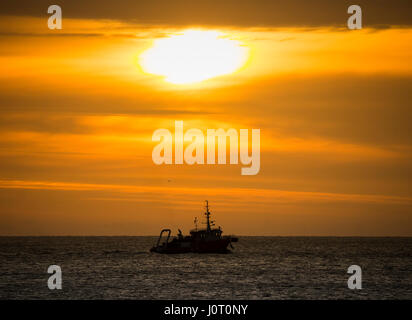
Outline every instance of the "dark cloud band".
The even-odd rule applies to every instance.
[[[63,7],[63,16],[70,18],[101,19],[113,19],[144,24],[167,25],[214,25],[252,27],[290,27],[345,26],[348,17],[347,9],[354,1],[338,0],[334,1],[326,0],[284,0],[280,1],[272,0],[202,0],[194,1],[174,0],[153,0],[149,1],[125,0],[110,1],[92,0],[61,0],[52,2]],[[391,1],[373,0],[356,0],[355,4],[360,5],[363,12],[363,21],[364,27],[382,28],[393,26],[412,26],[411,0],[395,0]],[[0,14],[5,15],[28,16],[46,16],[48,6],[52,3],[48,0],[26,0],[12,1],[0,1]]]

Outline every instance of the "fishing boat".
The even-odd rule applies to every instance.
[[[223,236],[221,227],[213,228],[216,224],[210,218],[211,215],[208,202],[206,199],[205,213],[206,221],[206,228],[200,229],[197,228],[197,219],[195,219],[195,229],[191,230],[190,235],[184,236],[180,229],[176,237],[171,238],[171,229],[163,229],[160,234],[156,244],[150,250],[151,252],[167,254],[186,253],[192,252],[195,253],[227,253],[231,251],[226,247],[230,246],[233,250],[232,242],[238,242],[238,238],[234,236],[228,235]]]

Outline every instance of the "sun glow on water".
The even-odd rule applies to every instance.
[[[219,32],[213,31],[188,30],[183,33],[156,40],[153,46],[141,54],[139,62],[144,72],[156,75],[164,76],[166,81],[175,84],[189,84],[198,82],[215,77],[227,74],[231,74],[240,68],[246,63],[248,56],[248,49],[238,41],[226,38]]]

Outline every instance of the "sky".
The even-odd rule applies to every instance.
[[[412,92],[412,19],[409,1],[358,1],[363,13],[363,29],[349,31],[346,26],[348,1],[182,1],[56,1],[63,11],[63,30],[49,30],[47,26],[49,1],[1,1],[0,11],[0,235],[157,235],[162,228],[182,229],[185,234],[192,228],[194,218],[203,219],[204,200],[209,200],[213,217],[226,234],[298,236],[412,236],[412,136],[410,128]],[[255,176],[240,175],[241,165],[155,165],[152,160],[152,134],[156,129],[166,128],[173,132],[175,121],[183,120],[185,129],[260,129],[260,172]],[[220,33],[221,37],[247,51],[244,63],[234,71],[195,83],[177,84],[166,81],[165,77],[146,70],[141,57],[158,43],[188,31]],[[160,54],[169,59],[175,47],[171,46]]]

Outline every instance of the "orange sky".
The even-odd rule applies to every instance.
[[[395,26],[384,28],[366,27],[362,30],[350,31],[341,26],[258,25],[251,22],[247,25],[207,24],[197,25],[138,23],[125,18],[70,16],[63,19],[63,30],[47,30],[46,18],[11,11],[0,22],[0,131],[0,235],[155,235],[164,227],[179,228],[188,233],[195,216],[201,218],[203,201],[208,198],[215,219],[225,232],[243,235],[309,235],[412,236],[412,197],[410,183],[412,176],[411,96],[412,26]],[[166,82],[163,77],[143,72],[138,57],[156,41],[193,28],[197,30],[216,30],[241,43],[250,51],[247,63],[235,72],[193,84],[179,85]],[[152,134],[158,127],[173,130],[175,120],[183,120],[185,129],[256,128],[261,129],[261,169],[257,176],[240,176],[241,165],[186,165],[156,166],[152,160]]]

